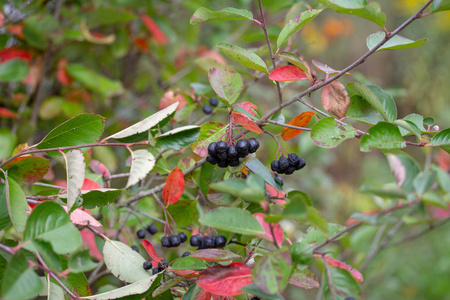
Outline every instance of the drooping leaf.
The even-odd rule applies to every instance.
[[[287,81],[296,81],[308,79],[308,75],[305,73],[299,68],[293,65],[289,65],[285,66],[282,66],[275,69],[269,74],[269,79],[272,80],[280,82]]]
[[[164,258],[162,258],[157,255],[155,250],[152,244],[147,240],[142,240],[141,243],[143,247],[144,247],[151,258],[155,261],[159,262]]]
[[[72,223],[68,215],[61,206],[53,202],[45,202],[35,207],[28,219],[26,228],[23,236],[24,248],[34,252],[34,240],[49,242],[52,246],[53,250],[58,254],[63,254],[72,253],[80,247],[82,243],[81,236],[77,228]]]
[[[185,147],[191,145],[195,141],[196,141],[200,134],[200,126],[192,125],[183,126],[169,131],[157,137],[157,145],[165,149],[175,150],[179,150]]]
[[[300,114],[290,121],[289,121],[288,125],[290,125],[300,127],[304,127],[308,125],[310,121],[312,116],[316,113],[313,112],[307,111]],[[282,135],[283,140],[287,141],[298,135],[302,132],[302,131],[303,130],[286,127],[282,129],[281,137]]]
[[[247,201],[254,202],[258,202],[263,201],[265,197],[264,188],[264,179],[260,175],[256,174],[250,174],[247,180],[236,178],[218,182],[210,184],[210,186],[213,190],[233,195]]]
[[[253,52],[237,46],[231,44],[225,43],[220,43],[216,46],[228,56],[237,62],[243,65],[253,69],[264,73],[268,73],[267,65],[260,57]]]
[[[260,288],[263,291],[270,294],[280,293],[284,290],[288,283],[292,268],[292,261],[290,251],[284,248],[270,253],[259,259],[253,269],[253,278],[254,284]]]
[[[216,122],[209,122],[201,125],[200,133],[198,138],[191,146],[192,151],[198,155],[205,158],[208,154],[208,150],[207,152],[208,147],[211,142],[217,142],[220,136],[221,136],[225,133],[226,127],[223,126],[223,124]]]
[[[85,272],[92,270],[98,266],[98,263],[94,263],[91,259],[91,257],[89,253],[89,250],[84,250],[78,253],[77,253],[70,258],[68,266],[72,272],[76,273]]]
[[[311,133],[311,137],[316,145],[320,147],[327,148],[332,148],[336,147],[345,140],[349,139],[358,135],[357,131],[350,124],[342,125],[335,121],[334,117],[328,117],[322,119],[313,126]]]
[[[232,112],[233,122],[247,129],[252,132],[258,133],[262,133],[263,132],[262,130],[251,118],[246,115],[242,113],[240,113]]]
[[[321,286],[320,285],[315,274],[308,270],[309,269],[305,269],[303,270],[298,270],[294,271],[289,280],[289,283],[298,287],[306,289],[318,288]]]
[[[409,39],[398,35],[395,36],[388,40],[385,44],[380,47],[377,51],[390,50],[396,50],[403,49],[416,48],[422,46],[429,39],[425,38],[415,41]],[[368,49],[371,50],[379,43],[385,38],[386,34],[384,31],[380,31],[367,36],[366,42]]]
[[[361,151],[366,152],[370,152],[371,148],[384,149],[382,150],[394,149],[398,149],[406,147],[406,144],[398,128],[394,125],[390,123],[384,122],[380,122],[368,130],[369,135],[364,135],[361,139],[360,147]]]
[[[40,149],[53,148],[57,148],[81,145],[94,143],[98,141],[103,131],[104,125],[104,118],[99,115],[89,114],[81,114],[63,123],[48,133],[41,142],[36,145],[36,148]],[[46,154],[53,156],[60,156],[60,152],[49,152]]]
[[[301,29],[318,15],[323,9],[313,9],[311,10],[304,11],[298,14],[288,22],[285,25],[278,36],[277,41],[277,48],[280,48],[284,42],[285,42],[293,35]]]
[[[3,169],[8,171],[8,176],[14,179],[18,183],[22,185],[25,184],[29,185],[42,179],[48,171],[50,167],[48,159],[37,157],[18,157],[4,166]]]
[[[336,116],[340,119],[344,118],[350,104],[350,99],[347,92],[345,88],[339,81],[334,81],[327,85],[323,88],[321,97],[322,105],[326,111]]]
[[[333,267],[334,268],[338,268],[343,269],[349,272],[355,280],[359,282],[363,282],[364,281],[363,276],[359,271],[353,268],[347,264],[338,260],[327,255],[323,257],[324,258],[329,266]]]
[[[249,20],[253,19],[253,15],[250,11],[242,9],[238,9],[229,7],[215,12],[202,7],[196,10],[193,15],[190,19],[190,24],[193,25],[204,22],[220,21],[239,20]]]
[[[128,299],[128,297],[134,297],[130,299],[141,299],[145,298],[146,291],[149,291],[153,283],[156,279],[158,275],[153,275],[155,276],[148,277],[130,284],[123,287],[111,290],[107,292],[91,296],[86,297],[82,297],[79,299],[88,300],[100,300],[121,299]]]
[[[327,74],[331,75],[335,75],[341,72],[342,71],[336,70],[334,69],[325,64],[322,63],[315,60],[312,60],[313,65],[319,70]],[[347,72],[343,75],[349,75],[351,74]]]
[[[242,258],[238,255],[232,252],[226,250],[220,249],[200,249],[202,250],[197,250],[192,252],[190,256],[191,257],[197,258],[205,261],[214,262],[225,262],[240,259]]]
[[[376,2],[371,2],[367,5],[366,0],[317,0],[318,2],[335,11],[339,13],[355,15],[369,20],[377,24],[382,27],[384,27],[386,18],[385,14],[381,12],[380,5]]]
[[[448,0],[436,0],[432,2],[431,7],[431,12],[435,12],[447,10],[450,10],[450,1]]]
[[[103,249],[103,256],[106,267],[110,270],[113,275],[122,280],[129,283],[135,283],[152,276],[142,267],[145,260],[140,254],[130,248],[129,246],[118,241],[113,241],[108,239],[105,242]]]
[[[25,194],[20,185],[11,178],[5,175],[6,179],[6,183],[5,187],[7,208],[8,208],[9,217],[14,228],[18,233],[22,233],[25,229],[27,221],[27,215],[29,208],[27,203]],[[4,171],[0,169],[2,172]]]
[[[173,113],[175,112],[180,102],[176,102],[146,118],[110,136],[104,139],[106,140],[111,138],[120,139],[125,138],[148,131],[148,130],[157,125]]]
[[[259,223],[264,230],[265,232],[266,233],[257,235],[258,236],[264,239],[275,243],[280,247],[281,247],[284,237],[283,229],[282,228],[279,224],[280,223],[268,223],[263,219],[267,216],[266,215],[262,213],[255,213],[253,215]]]
[[[255,157],[249,162],[245,164],[253,173],[258,174],[263,177],[265,181],[273,187],[281,191],[282,191],[282,188],[280,184],[274,180],[272,175],[269,171],[266,166],[264,166],[260,160]]]
[[[255,218],[248,211],[237,208],[229,207],[220,207],[206,214],[205,214],[203,218],[199,219],[199,222],[203,225],[225,230],[228,231],[243,234],[251,235],[260,234],[264,234],[264,231]]]
[[[180,198],[183,193],[185,186],[185,182],[183,172],[176,166],[170,173],[166,179],[166,184],[163,190],[162,195],[164,202],[168,205],[176,203]]]
[[[14,59],[1,63],[0,64],[0,82],[17,82],[21,80],[26,77],[29,71],[29,68],[27,62],[21,59]]]
[[[234,296],[243,293],[240,289],[245,286],[253,283],[252,276],[252,269],[245,264],[239,262],[235,262],[225,267],[220,265],[207,268],[200,273],[196,283],[205,290],[215,295],[228,296]]]
[[[287,52],[284,52],[280,53],[280,57],[281,57],[299,68],[306,74],[309,76],[310,76],[310,71],[309,69],[303,60],[296,56],[295,54]]]
[[[243,88],[243,79],[241,75],[237,72],[229,69],[225,69],[211,68],[208,73],[208,78],[211,85],[216,94],[220,97],[230,105],[236,101],[240,94]]]
[[[131,164],[130,175],[127,182],[126,189],[133,185],[137,183],[141,180],[146,177],[149,172],[154,168],[156,162],[154,157],[148,150],[144,149],[139,149],[132,152],[132,159]]]
[[[450,153],[450,128],[448,128],[437,133],[431,140],[430,145],[435,146],[439,146],[446,151]]]
[[[70,211],[75,204],[80,194],[80,190],[84,182],[85,172],[85,163],[83,153],[79,150],[72,150],[67,153],[62,155],[66,163],[67,189],[67,200],[68,210]]]

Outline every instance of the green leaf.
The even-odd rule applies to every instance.
[[[191,145],[195,141],[196,141],[200,134],[200,126],[192,125],[184,126],[169,131],[157,137],[157,145],[165,149],[174,150],[179,150],[185,147]]]
[[[17,136],[10,131],[12,130],[5,128],[0,128],[0,145],[2,145],[2,147],[0,147],[0,159],[6,158],[10,157],[16,145],[17,141]]]
[[[450,128],[448,128],[446,129],[441,131],[436,134],[431,140],[430,145],[435,146],[439,146],[446,151],[450,153]]]
[[[87,114],[82,114],[68,120],[52,130],[47,134],[41,142],[36,145],[37,149],[56,148],[83,145],[97,142],[102,134],[104,127],[104,119],[101,115]],[[60,152],[49,152],[46,154],[53,156],[60,156]]]
[[[437,174],[437,180],[442,190],[447,191],[445,192],[450,192],[450,175],[442,169],[439,167],[435,165],[432,165],[431,167],[433,171],[435,171]]]
[[[422,172],[418,174],[417,175],[414,180],[413,183],[417,193],[420,196],[424,194],[435,182],[437,173],[433,171],[429,171],[427,172]]]
[[[85,176],[85,163],[83,153],[79,150],[72,150],[67,153],[62,155],[66,163],[67,189],[67,202],[68,210],[71,211],[72,207],[74,207],[76,201],[80,194],[80,190],[84,182]]]
[[[265,234],[263,229],[255,218],[247,211],[236,208],[220,207],[208,213],[202,218],[198,221],[203,225],[208,226],[223,230],[243,234],[250,235]]]
[[[354,128],[349,124],[345,125],[341,125],[335,121],[334,117],[330,117],[322,119],[313,126],[311,133],[311,137],[314,141],[314,143],[320,147],[327,148],[332,148],[337,147],[341,143],[346,140],[356,136],[358,134]]]
[[[360,122],[373,125],[379,122],[384,120],[380,113],[375,110],[365,99],[358,95],[354,95],[350,98],[351,100],[350,105],[346,113],[346,117],[356,120]]]
[[[294,270],[290,278],[289,283],[296,286],[306,289],[318,288],[321,286],[320,285],[315,274],[310,271],[307,269],[300,270],[298,267],[296,270]]]
[[[406,196],[405,192],[396,185],[390,184],[379,185],[371,184],[365,184],[360,187],[360,192],[385,198],[405,198]]]
[[[30,267],[27,261],[27,258],[23,252],[19,252],[14,255],[6,268],[2,283],[3,287],[3,299],[8,300],[24,300],[31,299],[38,295],[42,288],[42,282],[34,271]]]
[[[282,213],[284,216],[303,220],[307,215],[307,208],[309,204],[309,200],[308,195],[300,191],[291,191],[286,195],[290,202],[286,204],[285,208]]]
[[[416,48],[421,46],[429,39],[425,38],[415,41],[409,39],[398,35],[396,35],[390,39],[375,52],[386,50],[396,50],[403,49]],[[368,49],[371,50],[379,43],[385,38],[386,34],[384,31],[380,31],[367,36],[366,42]]]
[[[155,164],[155,159],[153,155],[148,150],[144,149],[140,149],[138,150],[132,151],[132,157],[130,173],[126,187],[127,188],[137,183],[141,180],[146,177],[149,172],[154,168]]]
[[[92,300],[103,300],[116,299],[134,296],[134,297],[130,299],[141,299],[145,298],[145,295],[141,295],[149,291],[153,283],[158,276],[159,275],[153,275],[155,276],[148,277],[141,280],[125,286],[120,288],[109,291],[104,293],[86,297],[82,297],[79,299]]]
[[[174,261],[170,268],[173,270],[200,270],[204,269],[208,267],[208,265],[204,260],[189,256],[187,257],[181,258],[178,260]]]
[[[234,253],[226,250],[220,249],[202,249],[191,252],[191,257],[194,257],[205,261],[212,262],[224,262],[241,259],[243,258],[237,254]]]
[[[367,5],[366,0],[317,0],[318,2],[335,11],[339,13],[355,15],[369,20],[377,24],[382,27],[384,27],[386,18],[385,14],[381,12],[381,9],[379,4],[375,2],[368,3]]]
[[[268,254],[259,259],[253,269],[252,273],[252,277],[255,285],[259,287],[263,292],[271,294],[280,293],[284,290],[288,283],[292,268],[291,253],[286,249],[281,249],[276,251],[275,251]]]
[[[366,152],[370,152],[372,148],[382,149],[386,150],[391,149],[398,149],[406,147],[406,145],[400,132],[398,128],[394,125],[390,123],[384,122],[380,122],[368,130],[369,135],[364,135],[361,139],[360,147],[361,151]]]
[[[400,120],[395,120],[394,123],[395,125],[399,126],[400,133],[404,136],[411,135],[411,134],[414,135],[419,138],[421,137],[421,132],[419,128],[411,121],[402,119],[398,119]]]
[[[58,254],[54,252],[50,243],[45,241],[35,240],[33,243],[36,252],[38,252],[47,265],[48,268],[52,270],[57,272],[61,272],[65,270],[67,266],[67,259],[64,255]]]
[[[55,283],[50,281],[52,277],[40,277],[41,283],[42,281],[43,286],[40,292],[39,291],[39,296],[43,297],[48,296],[47,299],[64,299],[64,290],[59,285]]]
[[[323,9],[313,9],[311,10],[304,11],[298,14],[293,18],[284,26],[279,35],[277,41],[277,48],[280,48],[282,44],[286,42],[289,38],[301,29],[318,15]]]
[[[190,24],[193,25],[204,22],[220,21],[239,20],[253,20],[253,15],[250,11],[242,9],[231,8],[231,7],[223,9],[219,11],[211,11],[206,8],[202,7],[196,10],[193,15],[190,19]]]
[[[0,82],[17,82],[21,80],[26,77],[29,71],[29,69],[28,65],[26,61],[21,59],[13,59],[7,61],[0,64]]]
[[[23,32],[26,42],[31,46],[41,50],[45,50],[48,46],[50,37],[55,37],[55,32],[58,31],[60,25],[56,19],[55,19],[52,14],[31,13],[30,17],[26,18],[24,23]]]
[[[48,171],[50,167],[48,159],[37,157],[33,157],[20,157],[15,159],[3,167],[3,169],[8,171],[8,176],[12,178],[21,185],[29,185],[38,181],[42,179]]]
[[[140,254],[133,250],[127,245],[118,241],[113,241],[108,239],[105,242],[103,249],[103,254],[106,267],[110,270],[113,275],[119,278],[123,281],[130,283],[138,282],[151,276],[152,275],[143,268],[143,264],[145,260]]]
[[[22,233],[25,229],[27,221],[27,214],[29,209],[25,194],[19,184],[12,179],[8,175],[6,182],[6,197],[9,216],[12,224],[15,229],[18,233]]]
[[[212,164],[208,163],[204,163],[201,168],[199,182],[200,188],[203,194],[206,195],[208,194],[209,186],[212,182],[216,182],[222,179],[225,172],[226,171],[222,168],[215,168]]]
[[[7,200],[7,189],[5,188],[5,184],[0,184],[0,230],[3,230],[7,228],[11,225],[11,220],[9,214]]]
[[[267,167],[262,164],[262,162],[255,157],[251,161],[246,163],[246,165],[253,173],[258,174],[264,178],[265,182],[266,182],[277,189],[281,191],[282,191],[282,187],[273,179],[272,175],[267,168]]]
[[[281,53],[280,54],[280,58],[281,57],[299,68],[308,75],[310,75],[310,71],[308,68],[301,59],[294,54],[292,53],[287,52],[283,52]]]
[[[328,223],[326,219],[322,217],[322,216],[318,210],[312,207],[308,207],[307,210],[308,211],[307,216],[307,220],[311,225],[325,233],[326,232],[328,231]]]
[[[235,102],[239,96],[243,88],[243,79],[241,75],[235,71],[228,69],[211,68],[208,73],[208,78],[211,85],[213,89],[220,98],[227,102],[228,107]]]
[[[325,233],[316,229],[317,228],[310,227],[308,228],[306,233],[303,240],[310,244],[317,244],[321,243],[325,241],[329,238],[342,231],[347,227],[341,225],[332,223],[328,223],[328,231]],[[345,236],[345,234],[344,234],[334,240],[338,240]]]
[[[61,206],[53,202],[44,202],[33,209],[32,213],[28,219],[25,231],[23,237],[24,243],[23,247],[33,252],[35,249],[33,242],[36,240],[45,241],[50,243],[54,251],[58,254],[62,254],[71,253],[78,249],[82,245],[81,236],[77,228],[72,223],[68,215]]]
[[[306,267],[310,265],[312,261],[313,257],[313,250],[310,245],[303,240],[300,242],[298,242],[291,245],[289,250],[290,250],[292,261]]]
[[[102,189],[91,190],[87,190],[81,191],[81,193],[83,200],[82,205],[83,203],[83,208],[92,208],[106,205],[118,199],[118,198],[122,191],[123,190],[115,189],[102,188]],[[62,194],[58,196],[63,199],[67,199],[67,194]]]
[[[361,294],[361,289],[359,285],[349,272],[343,269],[330,267],[328,268],[330,275],[331,281],[334,289],[340,291],[339,294],[335,292],[336,298],[334,298],[332,293],[330,292],[330,288],[327,276],[323,276],[322,291],[322,300],[345,300],[346,297],[355,299],[356,300],[360,300],[364,299]]]
[[[77,273],[84,272],[92,270],[98,266],[98,263],[94,263],[91,259],[90,255],[89,250],[84,250],[82,251],[77,253],[70,258],[68,264],[69,268],[72,272]]]
[[[96,27],[102,25],[107,25],[127,22],[135,19],[136,15],[128,11],[122,10],[116,10],[111,8],[101,7],[97,7],[97,8],[85,14],[87,22],[86,22],[89,28]]]
[[[176,221],[178,226],[183,227],[187,226],[192,225],[193,222],[197,222],[198,217],[197,206],[197,202],[189,200],[180,200],[174,204],[172,204],[168,207],[168,211],[171,215]]]
[[[76,294],[80,296],[89,296],[92,294],[90,288],[90,286],[86,277],[83,273],[71,273],[67,274],[66,278],[61,278],[61,281],[72,291]]]
[[[216,122],[211,122],[201,125],[199,137],[197,139],[191,146],[192,151],[198,155],[202,157],[208,156],[208,147],[210,143],[218,141],[219,137],[221,137],[225,132],[226,128],[223,124]]]
[[[117,80],[112,80],[80,64],[71,64],[65,67],[65,68],[70,75],[71,76],[85,86],[86,88],[99,93],[105,97],[109,97],[123,93],[123,88],[121,82]]]
[[[435,12],[447,10],[450,10],[450,0],[434,0],[432,4],[431,5],[431,12]]]
[[[266,300],[280,300],[285,299],[276,294],[270,294],[266,293],[260,289],[260,288],[253,284],[241,288],[241,290],[245,292]]]
[[[265,190],[264,181],[262,177],[256,174],[250,174],[247,180],[236,178],[210,184],[210,188],[214,189],[216,191],[227,193],[251,202],[262,202],[265,198]]]
[[[173,113],[175,112],[178,106],[179,102],[176,102],[169,106],[134,124],[133,125],[122,130],[112,135],[105,138],[105,140],[113,138],[116,139],[121,139],[133,136],[137,134],[143,133],[147,131],[162,122]]]
[[[154,290],[152,294],[152,297],[156,297],[160,295],[171,288],[178,284],[178,283],[184,279],[183,277],[178,277],[176,278],[167,280]]]
[[[428,126],[432,126],[434,124],[435,120],[433,117],[429,117],[423,118],[422,116],[423,120],[423,123]],[[423,125],[419,127],[420,128],[422,128]]]
[[[231,44],[225,43],[219,43],[217,46],[219,49],[232,59],[241,64],[248,67],[261,72],[268,74],[267,66],[263,60],[257,55],[253,52],[237,46]]]

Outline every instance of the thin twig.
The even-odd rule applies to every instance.
[[[306,131],[310,131],[313,129],[305,127],[300,127],[292,125],[280,123],[276,121],[270,120],[271,119],[267,120],[267,123],[269,123],[280,126],[295,129]]]

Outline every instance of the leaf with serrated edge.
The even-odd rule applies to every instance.
[[[148,150],[144,149],[140,149],[132,152],[132,159],[130,173],[126,187],[127,188],[137,183],[141,180],[146,177],[149,172],[154,168],[156,162],[154,156]]]
[[[62,155],[66,163],[67,187],[67,200],[68,210],[70,211],[75,203],[80,193],[80,190],[84,182],[85,176],[85,163],[83,153],[79,150],[72,150],[67,153]]]
[[[127,137],[144,132],[150,129],[158,124],[175,111],[178,106],[179,102],[177,102],[161,110],[139,122],[104,139],[105,140],[112,138],[118,139]]]
[[[149,290],[158,275],[154,275],[152,276],[133,283],[120,288],[109,291],[104,293],[86,297],[80,297],[80,299],[91,300],[105,300],[122,298],[124,297],[142,294]]]
[[[390,39],[383,45],[375,51],[392,50],[407,49],[421,47],[429,39],[425,38],[415,41],[409,39],[398,35],[396,35]],[[368,49],[371,50],[385,38],[386,33],[382,31],[371,34],[367,37],[366,42]]]
[[[260,57],[253,52],[248,50],[231,44],[225,43],[221,43],[216,46],[228,56],[237,62],[243,65],[253,69],[264,73],[268,73],[267,65],[265,63]]]
[[[368,131],[369,135],[365,135],[361,138],[360,147],[361,151],[366,152],[370,152],[371,148],[386,149],[398,149],[406,147],[406,144],[398,128],[394,125],[390,123],[384,122],[379,122],[378,124],[372,127]]]
[[[348,139],[354,137],[358,134],[352,125],[348,124],[344,125],[337,123],[334,117],[328,117],[322,119],[313,126],[310,136],[314,140],[314,144],[324,148],[333,148],[338,146],[339,144]]]
[[[282,44],[288,40],[291,36],[297,32],[317,16],[323,9],[313,9],[311,10],[304,11],[298,14],[285,25],[281,31],[278,37],[277,42],[277,47],[280,48]]]

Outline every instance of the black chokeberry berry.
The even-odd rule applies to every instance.
[[[299,170],[306,166],[306,163],[304,159],[303,158],[299,158],[299,160],[297,164],[295,165],[295,169],[298,170]]]
[[[236,146],[234,145],[230,145],[228,148],[227,154],[227,158],[229,159],[233,159],[238,158],[238,153],[236,149]]]
[[[279,164],[278,160],[275,160],[271,162],[271,170],[274,172],[279,172]]]
[[[170,246],[173,247],[178,247],[181,243],[180,239],[178,235],[171,235],[173,236],[169,236]]]
[[[163,236],[161,239],[161,246],[164,247],[171,247],[171,244],[168,236]]]
[[[296,169],[295,168],[295,167],[290,165],[286,170],[285,173],[286,175],[290,175],[293,174]]]
[[[212,109],[211,106],[207,105],[203,105],[203,108],[202,109],[205,114],[210,114],[212,113]]]
[[[204,249],[214,248],[215,244],[215,239],[211,236],[205,236],[203,239],[202,243],[201,248]]]
[[[259,298],[255,296],[256,297],[254,297],[249,300],[260,300],[260,298]],[[290,63],[289,63],[289,64],[293,65]]]
[[[187,240],[187,236],[186,233],[182,232],[179,232],[178,235],[179,238],[181,243],[183,243]]]
[[[189,252],[184,252],[181,257],[183,257],[181,258],[189,256],[192,254]]]
[[[209,98],[209,104],[214,107],[216,107],[218,104],[218,99],[216,97],[213,97]]]
[[[132,245],[131,248],[133,250],[139,253],[139,249],[136,245]]]
[[[159,268],[153,268],[152,271],[152,275],[154,275],[160,272]]]
[[[215,236],[215,248],[223,248],[226,244],[226,238],[222,235],[217,235],[219,236]]]
[[[224,153],[219,153],[217,154],[217,158],[220,160],[227,160],[228,157],[227,152],[222,152]]]
[[[229,166],[234,167],[240,166],[239,165],[240,163],[238,158],[234,158],[236,159],[229,160],[227,161],[229,165]]]
[[[288,156],[288,160],[290,165],[295,167],[300,159],[298,155],[295,153],[290,153]]]
[[[224,153],[228,150],[228,146],[226,142],[224,141],[218,141],[216,144],[216,151],[217,155],[219,153]]]
[[[278,167],[278,172],[281,173],[285,173],[289,166],[289,162],[287,158],[285,156],[281,156],[279,160],[278,161],[279,169]]]
[[[151,261],[145,261],[143,264],[143,268],[146,270],[152,269],[152,265]]]
[[[145,237],[146,233],[146,231],[142,229],[140,230],[138,230],[136,234],[138,235],[136,236],[140,239],[143,239]]]
[[[147,229],[148,232],[153,235],[157,233],[158,231],[158,230],[155,224],[152,224],[148,226]]]
[[[200,246],[202,242],[202,237],[198,235],[192,235],[190,239],[190,245],[194,247]]]
[[[247,140],[243,139],[240,139],[242,140],[237,141],[236,145],[236,149],[239,154],[241,154],[245,153],[246,156],[248,153],[248,148],[249,144]]]
[[[216,145],[217,143],[215,142],[213,142],[209,144],[208,147],[208,154],[211,156],[215,156],[217,154],[216,149]]]
[[[214,165],[218,163],[218,160],[213,156],[207,156],[206,161],[213,165]]]
[[[274,177],[275,182],[276,180],[282,187],[284,184],[284,182],[282,178],[277,175],[277,176]]]
[[[225,160],[221,160],[218,162],[218,166],[221,168],[224,168],[228,167],[228,162]]]
[[[253,153],[256,152],[260,145],[258,141],[254,138],[250,138],[248,141],[249,147],[248,145],[248,149],[249,153]]]
[[[166,259],[162,259],[159,263],[158,261],[158,268],[167,268],[169,265],[168,261]]]

